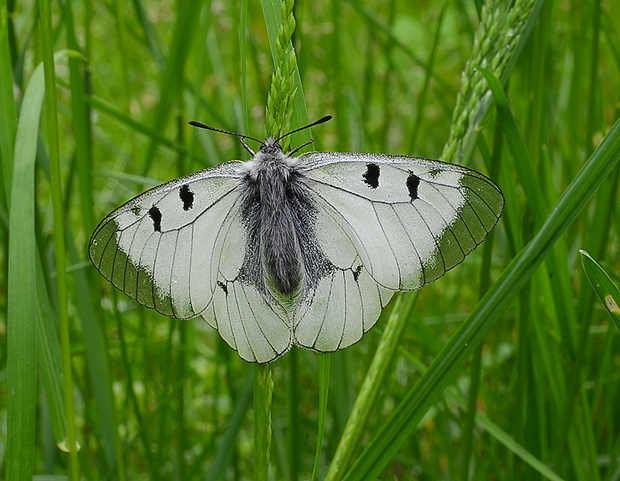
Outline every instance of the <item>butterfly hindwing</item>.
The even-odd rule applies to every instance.
[[[291,326],[286,311],[275,299],[268,302],[254,285],[242,282],[238,279],[215,291],[212,302],[202,316],[213,328],[217,329],[224,340],[239,353],[240,357],[246,361],[263,363],[272,361],[287,352],[292,344]]]
[[[231,207],[228,215],[230,219],[217,237],[214,250],[207,252],[206,257],[212,260],[212,276],[217,279],[212,296],[208,301],[208,306],[202,316],[244,360],[263,363],[271,361],[290,349],[292,341],[291,328],[287,313],[284,308],[264,287],[264,282],[260,272],[247,270],[246,256],[252,256],[253,252],[248,250],[247,232],[238,204]],[[220,226],[212,225],[216,230]]]
[[[393,291],[383,288],[374,281],[358,262],[348,268],[334,268],[330,274],[322,278],[314,290],[306,297],[302,299],[295,314],[294,325],[295,343],[300,346],[322,352],[333,352],[353,345],[375,324],[382,310],[393,295]],[[342,248],[348,250],[349,246]]]

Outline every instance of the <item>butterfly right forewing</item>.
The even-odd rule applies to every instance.
[[[495,225],[502,212],[504,203],[502,193],[491,180],[476,172],[457,165],[421,158],[375,154],[327,153],[316,152],[302,155],[308,167],[308,186],[332,216],[340,218],[340,224],[356,248],[364,267],[381,286],[394,290],[415,290],[436,279],[462,261],[464,257],[483,241]],[[321,245],[330,245],[331,230],[318,228],[317,232],[322,233]]]
[[[503,196],[493,182],[474,171],[450,164],[412,157],[362,154],[314,152],[300,156],[305,168],[306,184],[312,195],[317,214],[313,228],[322,253],[332,265],[331,271],[323,274],[314,291],[310,291],[301,301],[295,316],[294,329],[295,342],[304,347],[320,351],[333,351],[351,345],[372,327],[395,291],[417,289],[439,277],[458,263],[483,240],[497,222],[503,207]]]

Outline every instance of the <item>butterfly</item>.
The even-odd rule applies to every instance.
[[[292,156],[305,144],[285,155],[279,142],[284,136],[260,141],[244,135],[224,131],[193,121],[191,125],[239,136],[244,147],[254,156],[250,161],[232,161],[175,179],[145,192],[115,210],[102,220],[90,238],[89,253],[92,263],[107,280],[142,305],[182,320],[202,316],[245,361],[263,363],[275,361],[294,345],[320,352],[333,352],[355,344],[375,323],[395,292],[416,290],[435,280],[462,261],[492,231],[503,211],[504,199],[500,189],[487,176],[461,166],[418,157],[364,153],[313,152]],[[243,139],[259,141],[261,147],[255,154]],[[329,115],[303,128],[311,127],[330,119]]]

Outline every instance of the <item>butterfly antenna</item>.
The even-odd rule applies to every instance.
[[[278,142],[285,137],[292,134],[312,127],[326,122],[332,119],[332,115],[328,115],[323,117],[322,118],[307,125],[296,129],[289,132],[283,135],[276,139],[276,142]],[[308,144],[304,144],[304,146],[306,145]],[[295,150],[299,150],[299,147],[298,149]]]
[[[264,144],[264,142],[250,136],[243,134],[232,132],[217,128],[209,126],[203,123],[196,121],[189,121],[188,123],[193,126],[212,131],[223,133],[230,135],[239,137],[243,146],[251,155],[255,155],[255,154],[244,141],[244,139],[247,139],[255,141],[262,145]]]

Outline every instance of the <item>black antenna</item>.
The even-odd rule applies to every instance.
[[[203,123],[196,121],[189,121],[188,123],[193,126],[213,131],[227,134],[235,136],[240,137],[240,141],[243,147],[254,157],[255,153],[244,141],[244,139],[249,139],[257,142],[262,145],[264,145],[264,142],[257,139],[244,134],[237,133],[228,131],[221,129],[209,126]]]
[[[332,119],[332,115],[327,115],[318,120],[311,123],[307,125],[291,131],[283,135],[276,139],[276,142],[278,142],[283,138],[294,133],[301,131],[326,122]]]
[[[262,146],[264,146],[265,142],[247,135],[228,131],[221,129],[209,126],[203,123],[196,121],[188,121],[190,125],[204,129],[240,137],[242,146],[252,155],[256,155],[243,140],[248,139],[258,142]],[[310,128],[328,121],[333,117],[329,115],[324,117],[307,125],[289,132],[276,139],[277,143],[283,138],[296,132]],[[288,154],[291,155],[315,140],[314,139],[298,147]]]
[[[247,135],[228,131],[221,129],[209,126],[203,123],[196,121],[189,121],[188,123],[193,126],[208,130],[227,134],[239,137],[243,139],[249,139],[257,142],[261,144],[265,143],[262,141]]]

